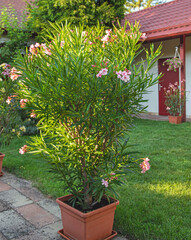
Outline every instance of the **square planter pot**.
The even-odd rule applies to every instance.
[[[6,156],[4,154],[0,152],[0,177],[3,176],[2,168],[3,160],[3,158]]]
[[[119,203],[119,201],[111,198],[114,202],[108,205],[90,212],[84,213],[72,207],[65,203],[68,200],[73,196],[68,194],[67,196],[61,197],[56,200],[61,210],[62,222],[63,226],[63,230],[61,230],[62,234],[58,233],[61,235],[72,240],[98,240],[111,239],[114,234],[112,230],[113,226],[114,216],[116,207]]]
[[[168,117],[169,121],[169,123],[175,124],[179,124],[182,123],[182,116],[173,116],[169,115]]]

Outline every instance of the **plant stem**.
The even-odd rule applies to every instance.
[[[84,157],[81,162],[82,162],[82,172],[83,178],[84,194],[84,202],[87,207],[87,208],[91,208],[92,201],[92,197],[90,193],[89,195],[89,185],[87,177],[87,174],[85,168],[86,166],[85,161],[85,157]]]

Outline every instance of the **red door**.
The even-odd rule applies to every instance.
[[[159,115],[169,115],[167,111],[166,112],[165,99],[164,88],[168,89],[167,88],[169,87],[169,83],[175,84],[173,83],[178,82],[179,84],[179,70],[176,71],[176,72],[172,70],[171,71],[167,71],[168,65],[165,64],[163,67],[163,62],[167,59],[159,59],[158,64],[158,72],[161,73],[162,71],[163,75],[161,79],[160,77],[158,89],[159,91]]]

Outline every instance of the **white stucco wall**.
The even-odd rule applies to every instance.
[[[158,114],[158,108],[159,104],[158,99],[158,84],[156,84],[148,89],[148,93],[146,95],[145,93],[144,99],[149,101],[142,104],[145,106],[148,106],[146,110],[150,113],[154,114]],[[151,74],[155,74],[154,75],[153,77],[158,75],[158,62],[156,62],[153,67],[150,71]]]
[[[186,109],[186,113],[187,117],[191,118],[191,66],[191,37],[187,37],[186,40],[186,88],[187,94]],[[156,83],[156,85],[152,87],[149,90],[149,94],[145,95],[144,99],[148,99],[148,102],[144,104],[146,105],[144,106],[148,105],[147,111],[152,114],[154,114],[158,115],[159,113],[159,101],[158,90],[158,86]],[[163,42],[162,44],[163,46],[162,51],[161,58],[167,58],[174,57],[175,51],[175,47],[180,45],[180,39],[178,38],[176,39],[168,40]],[[158,75],[158,61],[154,66],[152,70],[150,72],[155,74]],[[155,48],[159,47],[160,42],[156,42],[155,44]],[[148,43],[144,46],[149,47]],[[180,76],[179,79],[181,79]]]

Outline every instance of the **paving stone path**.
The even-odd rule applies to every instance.
[[[31,182],[16,177],[10,173],[4,172],[4,176],[0,178],[0,240],[64,240],[57,232],[58,230],[62,229],[62,225],[60,213],[60,210],[55,200],[50,199],[33,187]],[[119,236],[113,240],[127,240],[126,238]]]

